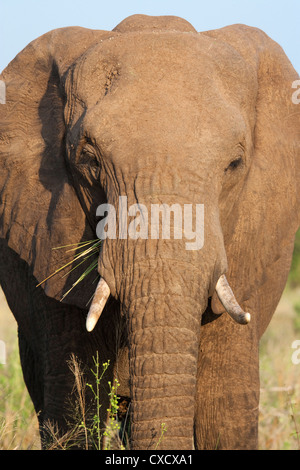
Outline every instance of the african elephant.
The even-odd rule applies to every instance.
[[[108,376],[120,375],[122,394],[131,398],[131,449],[151,449],[157,445],[162,422],[167,428],[159,447],[166,449],[253,449],[257,447],[259,391],[259,341],[270,320],[284,288],[291,262],[295,234],[299,224],[299,149],[300,115],[292,101],[292,83],[298,76],[280,46],[259,29],[237,24],[199,34],[190,23],[180,18],[135,15],[122,21],[112,32],[73,27],[54,30],[33,41],[7,66],[0,78],[6,83],[6,104],[0,106],[1,152],[1,207],[0,216],[1,256],[0,283],[18,323],[20,354],[24,378],[41,423],[52,419],[63,433],[68,427],[66,401],[74,384],[67,363],[72,352],[90,369],[97,350],[101,361],[112,361]],[[64,264],[65,253],[54,248],[95,239],[99,218],[96,209],[106,203],[115,208],[116,220],[120,226],[120,197],[126,196],[128,207],[138,203],[150,212],[153,205],[203,207],[204,240],[200,247],[186,249],[186,236],[130,236],[103,237],[98,262],[99,283],[97,289],[92,274],[60,301],[78,276],[74,271],[52,277],[35,287]],[[108,406],[104,395],[103,411]]]

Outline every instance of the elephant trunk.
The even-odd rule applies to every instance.
[[[193,435],[197,366],[201,313],[205,308],[205,304],[200,304],[196,297],[187,292],[187,285],[193,280],[191,275],[183,281],[178,269],[175,277],[173,267],[167,266],[173,270],[172,284],[168,285],[166,276],[162,279],[161,271],[167,269],[166,264],[150,268],[152,289],[146,293],[131,299],[128,311],[129,359],[132,399],[132,419],[131,428],[132,448],[137,449],[193,449]]]

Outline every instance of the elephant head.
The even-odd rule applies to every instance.
[[[38,284],[63,264],[58,246],[94,239],[97,222],[97,207],[108,203],[116,209],[116,225],[120,225],[120,197],[126,196],[128,205],[143,205],[149,213],[155,204],[180,207],[201,205],[204,209],[204,244],[198,249],[186,249],[186,237],[128,237],[106,238],[101,245],[97,269],[101,277],[88,317],[87,328],[97,334],[96,322],[109,296],[116,298],[127,321],[132,409],[132,448],[146,448],[164,421],[168,429],[163,444],[166,448],[192,448],[195,433],[197,440],[202,433],[201,410],[205,405],[204,384],[216,380],[208,350],[222,350],[227,359],[218,363],[231,375],[237,389],[257,384],[258,340],[268,324],[278,302],[287,279],[299,217],[299,113],[295,113],[291,86],[297,75],[281,48],[259,29],[238,25],[198,34],[187,21],[174,17],[149,17],[137,15],[124,20],[112,31],[99,31],[73,27],[52,31],[32,42],[12,61],[1,76],[6,86],[6,104],[1,106],[0,233],[10,248],[31,266]],[[58,300],[74,281],[73,272],[66,277],[53,277],[42,285],[46,294]],[[95,290],[95,284],[87,281],[82,288],[72,290],[64,301],[87,310],[86,304]],[[247,351],[248,367],[239,366],[237,356],[244,347]],[[237,321],[231,321],[225,310]]]

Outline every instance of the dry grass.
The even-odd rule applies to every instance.
[[[300,288],[293,290],[286,290],[268,329],[262,339],[260,356],[261,380],[260,421],[260,448],[266,450],[300,450],[300,364],[296,365],[291,360],[294,350],[291,346],[294,340],[300,339],[300,330],[294,328],[296,315],[295,308],[300,299]]]
[[[108,422],[106,426],[101,420],[100,414],[101,404],[101,397],[100,386],[105,379],[105,374],[109,367],[109,361],[103,364],[99,362],[98,352],[94,358],[94,366],[91,370],[94,377],[91,383],[86,382],[83,364],[77,359],[75,355],[71,355],[69,362],[69,366],[74,378],[74,385],[71,399],[69,405],[70,430],[62,435],[54,424],[49,421],[45,422],[43,427],[47,437],[44,442],[44,448],[47,450],[70,450],[74,449],[89,450],[124,450],[125,448],[119,436],[122,422],[118,419],[119,415],[119,399],[117,392],[119,384],[115,379],[114,384],[108,383],[110,388],[109,397],[109,405]],[[92,391],[95,406],[92,412],[90,406],[87,406],[87,390]]]
[[[6,348],[6,364],[0,364],[0,450],[32,450],[40,448],[37,419],[29,396],[24,384],[19,358],[18,349],[16,324],[6,304],[4,296],[0,289],[0,339],[5,342]]]
[[[291,360],[292,351],[291,344],[296,339],[300,339],[300,331],[295,329],[295,311],[294,307],[300,299],[300,289],[285,292],[274,317],[261,343],[261,390],[260,421],[259,425],[260,437],[259,445],[261,450],[300,450],[300,365],[294,365]],[[40,449],[37,422],[31,403],[24,385],[17,351],[16,330],[16,325],[4,301],[2,293],[0,290],[0,338],[7,344],[7,365],[0,365],[0,450],[13,449]]]

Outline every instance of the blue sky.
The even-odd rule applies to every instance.
[[[219,28],[230,24],[241,23],[261,28],[282,46],[297,71],[300,72],[300,27],[299,23],[300,15],[299,10],[300,4],[299,0],[152,0],[25,0],[0,0],[0,71],[33,39],[50,30],[60,27],[76,25],[94,29],[111,29],[123,19],[131,14],[138,13],[153,15],[173,15],[180,16],[190,21],[197,30],[202,31]]]

